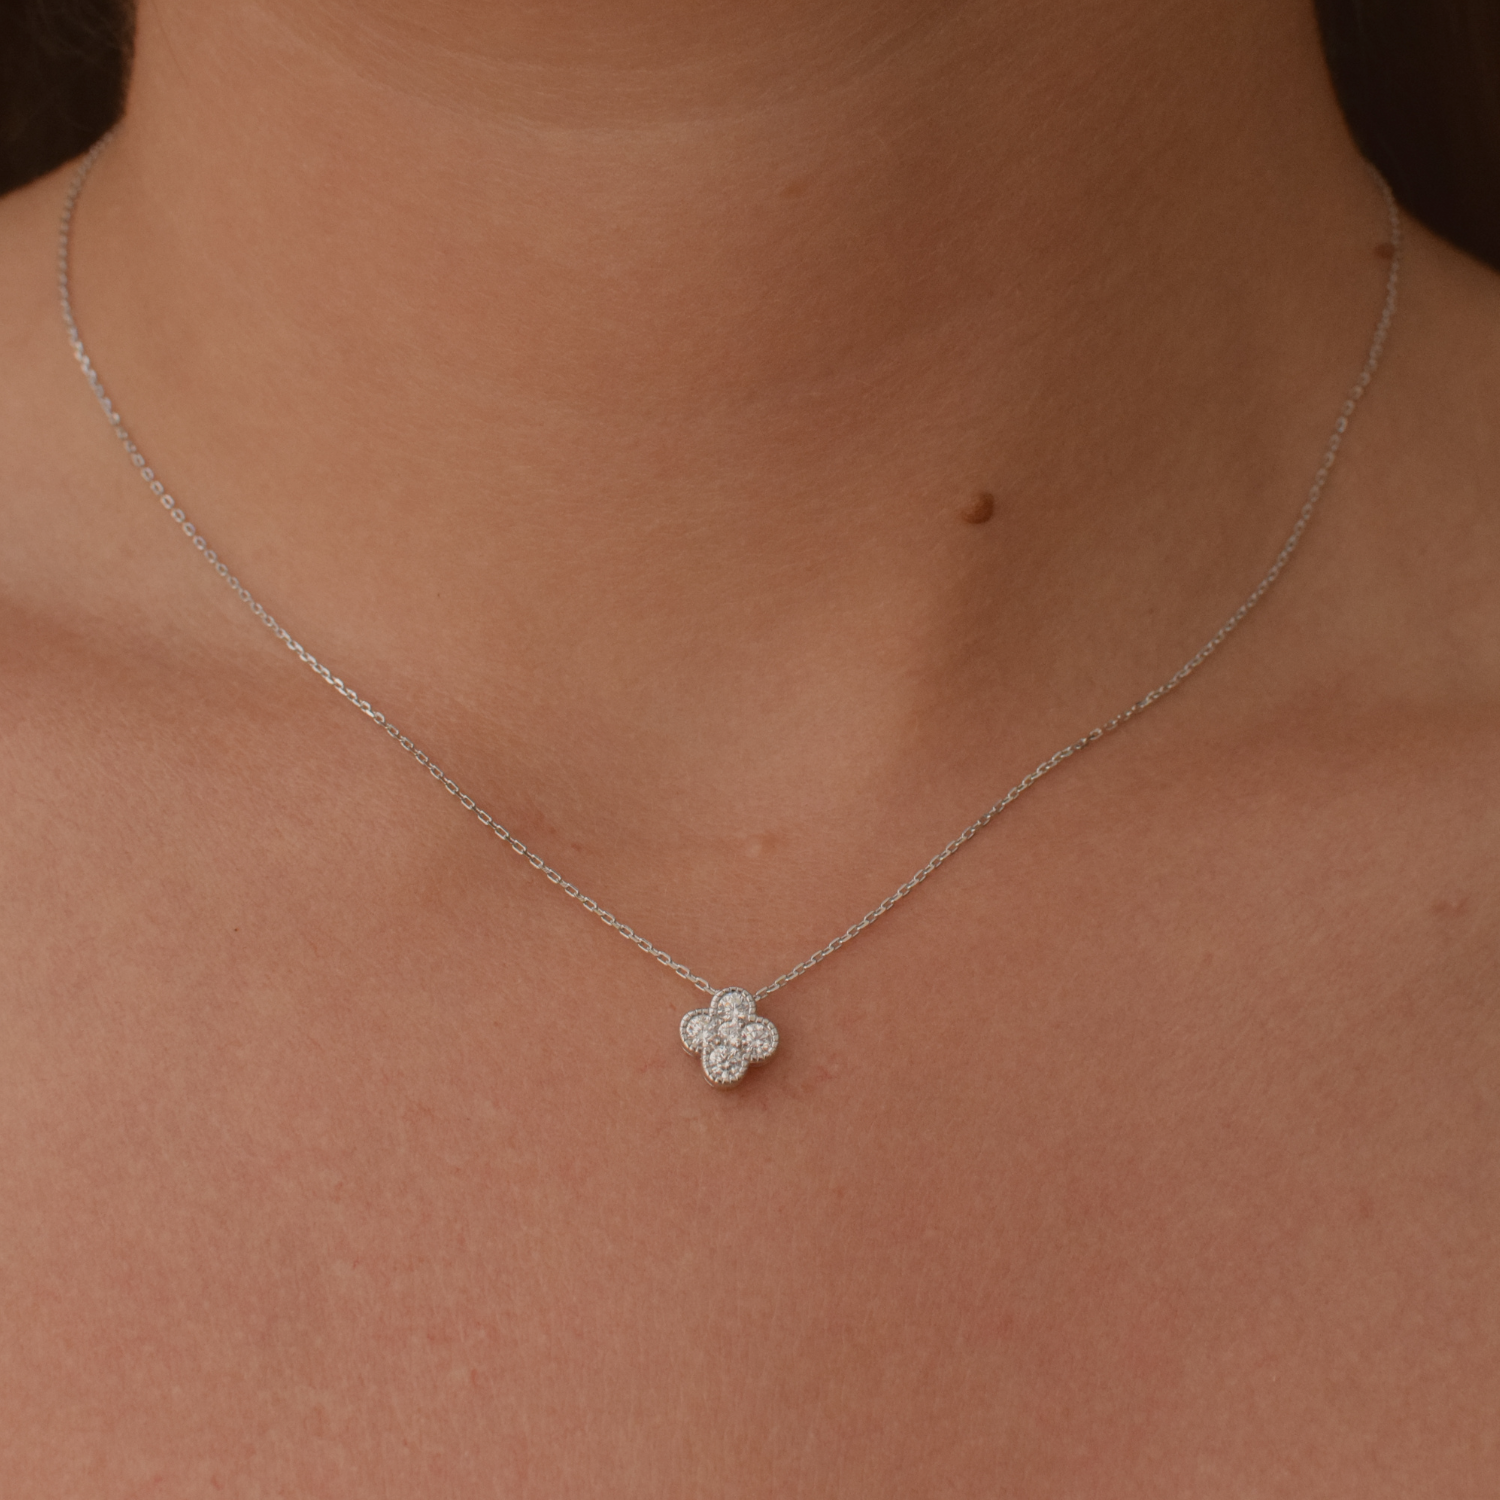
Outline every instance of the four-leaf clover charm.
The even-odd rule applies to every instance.
[[[756,1014],[754,997],[744,989],[730,988],[716,992],[709,1007],[688,1012],[680,1023],[680,1035],[687,1052],[701,1055],[703,1069],[708,1081],[716,1087],[727,1088],[739,1083],[751,1063],[764,1063],[775,1052],[779,1038],[776,1028],[771,1021]]]

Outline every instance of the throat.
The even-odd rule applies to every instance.
[[[681,756],[680,724],[734,725],[713,753],[771,786],[798,773],[786,745],[820,744],[826,791],[864,743],[887,746],[893,763],[973,730],[975,701],[993,718],[1152,674],[1258,574],[1363,346],[1380,287],[1367,262],[1384,217],[1347,144],[1302,7],[1268,0],[1232,12],[1145,0],[1058,20],[1037,4],[595,5],[556,16],[526,5],[223,6],[157,0],[142,9],[129,114],[79,209],[74,292],[90,348],[159,470],[246,577],[323,654],[490,739],[498,716],[534,726],[533,763],[586,718],[590,744]]]

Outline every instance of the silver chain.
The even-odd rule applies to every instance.
[[[716,987],[648,940],[580,890],[487,811],[388,718],[309,652],[257,601],[184,513],[130,436],[85,349],[72,308],[69,289],[69,245],[73,215],[84,182],[109,139],[107,134],[84,157],[71,180],[60,219],[58,249],[58,283],[62,314],[72,351],[95,397],[137,472],[197,551],[266,628],[316,674],[375,724],[483,825],[547,879],[625,939],[706,994],[716,994]],[[1339,413],[1296,523],[1270,567],[1248,597],[1188,661],[1145,696],[1044,760],[947,844],[901,886],[832,941],[754,993],[756,1002],[779,990],[838,951],[919,886],[1027,790],[1066,761],[1127,723],[1179,686],[1217,650],[1273,587],[1293,556],[1315,512],[1353,414],[1375,374],[1396,309],[1402,244],[1402,219],[1389,185],[1376,173],[1389,216],[1391,256],[1384,301],[1363,366]]]

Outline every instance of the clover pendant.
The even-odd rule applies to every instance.
[[[703,1070],[709,1082],[718,1088],[729,1088],[739,1083],[752,1063],[765,1063],[775,1051],[779,1040],[777,1029],[771,1021],[756,1014],[754,997],[744,989],[728,988],[715,993],[709,1007],[688,1012],[681,1020],[680,1035],[687,1052],[701,1055]]]

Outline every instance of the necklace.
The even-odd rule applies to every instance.
[[[780,1040],[774,1023],[757,1013],[756,1005],[840,950],[915,889],[1040,779],[1161,700],[1207,661],[1274,586],[1296,550],[1320,500],[1351,419],[1376,370],[1396,308],[1402,241],[1402,218],[1388,183],[1375,173],[1388,213],[1391,254],[1385,297],[1362,369],[1339,410],[1321,462],[1287,540],[1251,594],[1185,664],[1142,698],[1045,759],[957,835],[893,893],[822,948],[753,993],[738,986],[718,988],[635,931],[568,880],[485,809],[390,720],[311,653],[266,611],[187,517],[130,436],[84,346],[72,308],[69,287],[69,247],[72,219],[83,185],[110,137],[108,133],[82,158],[66,194],[58,232],[58,285],[62,315],[71,349],[99,405],[135,469],[194,548],[269,631],[336,692],[380,728],[470,814],[551,883],[629,942],[710,997],[709,1005],[687,1012],[679,1027],[683,1048],[699,1056],[708,1082],[724,1089],[739,1083],[751,1065],[768,1061]]]

